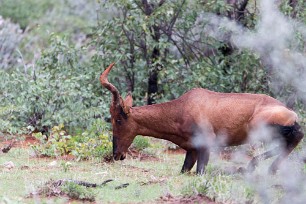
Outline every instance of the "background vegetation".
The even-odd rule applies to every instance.
[[[25,2],[17,0],[15,1],[1,0],[0,18],[0,70],[1,74],[0,95],[1,104],[0,111],[1,120],[0,129],[1,133],[18,133],[34,131],[48,134],[53,126],[63,124],[69,131],[90,129],[95,120],[109,118],[108,105],[110,100],[109,93],[100,86],[98,79],[99,75],[110,62],[117,62],[116,68],[110,79],[123,94],[132,90],[136,105],[152,104],[176,98],[191,88],[202,87],[221,92],[243,92],[266,93],[282,99],[285,103],[292,92],[296,92],[293,87],[285,85],[281,91],[274,88],[271,84],[275,78],[270,64],[265,62],[260,54],[248,49],[239,49],[225,37],[217,37],[206,32],[210,25],[205,19],[205,14],[210,13],[235,21],[239,25],[248,30],[255,30],[260,15],[257,1],[232,1],[228,3],[222,0],[189,2],[185,1],[161,1],[157,2],[139,1],[70,1],[58,0],[50,2],[33,0]],[[286,16],[305,23],[305,1],[279,1],[279,7]],[[299,48],[305,50],[305,38],[299,37]],[[218,33],[231,34],[225,29],[219,28]],[[296,30],[296,36],[301,36]],[[294,97],[294,103],[298,101]]]

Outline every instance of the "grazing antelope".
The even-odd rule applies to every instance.
[[[270,170],[274,173],[283,159],[289,155],[292,150],[296,147],[303,137],[299,124],[297,122],[298,118],[296,113],[289,109],[283,104],[274,98],[261,94],[235,93],[219,93],[199,88],[194,89],[186,93],[177,99],[167,102],[159,104],[136,107],[132,107],[133,98],[130,94],[123,100],[119,92],[115,86],[108,81],[107,77],[115,63],[113,63],[100,75],[100,81],[103,87],[107,88],[112,94],[112,101],[110,107],[111,119],[113,130],[113,156],[115,160],[121,160],[125,159],[127,151],[136,135],[149,136],[167,140],[172,142],[186,150],[186,154],[184,163],[181,172],[187,172],[191,170],[197,160],[197,166],[196,170],[197,174],[203,174],[206,165],[209,159],[209,149],[210,145],[218,142],[225,146],[242,145],[250,139],[250,133],[260,128],[264,125],[274,128],[274,136],[282,142],[285,151],[269,151],[253,158],[249,164],[247,170],[252,171],[260,158],[268,158],[280,154],[271,165]]]

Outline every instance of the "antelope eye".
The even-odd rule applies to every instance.
[[[121,120],[119,118],[118,120],[117,118],[116,123],[120,125],[121,124]]]

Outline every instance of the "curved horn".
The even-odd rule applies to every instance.
[[[109,73],[113,67],[115,63],[111,63],[113,64],[110,64],[106,70],[100,75],[100,81],[103,87],[107,88],[113,95],[113,103],[117,103],[120,102],[120,94],[118,90],[113,84],[109,83],[108,79],[107,78],[107,77]]]

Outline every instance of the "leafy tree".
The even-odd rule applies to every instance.
[[[98,46],[99,51],[95,58],[96,63],[101,62],[105,68],[110,62],[115,61],[119,62],[117,71],[115,80],[120,90],[132,91],[139,103],[143,103],[143,96],[147,97],[146,103],[151,104],[158,100],[175,98],[190,88],[196,86],[206,87],[218,91],[237,91],[264,92],[268,91],[264,68],[260,63],[260,58],[248,51],[240,51],[232,47],[228,41],[222,41],[213,38],[206,33],[208,22],[199,20],[203,15],[203,11],[215,12],[219,15],[224,15],[237,20],[246,26],[253,27],[255,22],[254,13],[246,13],[248,1],[238,2],[231,4],[218,0],[212,2],[200,1],[189,2],[184,0],[178,1],[159,1],[153,2],[145,1],[125,1],[110,1],[100,2],[100,8],[108,8],[109,15],[107,20],[100,20],[98,28],[95,33],[93,43]],[[259,75],[254,75],[253,69],[259,70]],[[127,88],[119,87],[123,84],[128,84]],[[238,66],[239,62],[243,63],[244,67]],[[262,82],[256,85],[258,81]]]

